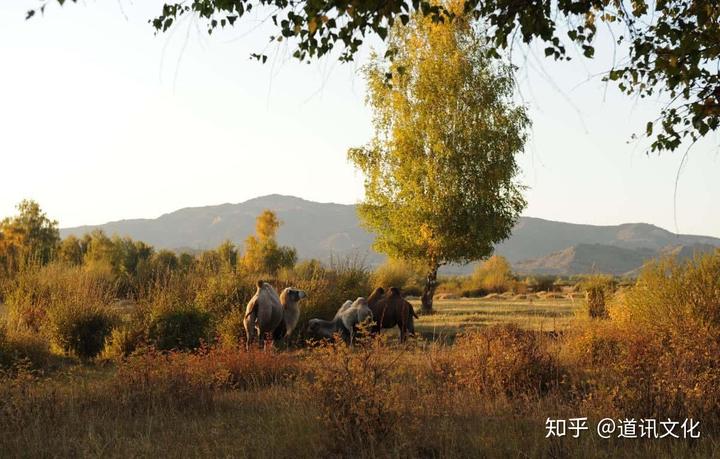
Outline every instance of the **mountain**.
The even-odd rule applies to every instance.
[[[354,205],[314,202],[290,196],[270,195],[252,199],[242,203],[180,209],[153,219],[122,220],[101,225],[61,229],[61,237],[72,234],[79,236],[95,229],[144,241],[159,248],[177,248],[205,249],[215,247],[226,239],[241,244],[253,231],[256,216],[265,209],[273,209],[283,223],[278,232],[279,243],[296,247],[300,258],[328,259],[333,254],[340,256],[358,254],[372,265],[380,263],[384,257],[372,251],[371,246],[374,236],[360,226]],[[643,223],[634,223],[611,226],[600,226],[566,223],[521,216],[509,239],[497,245],[495,253],[505,256],[519,272],[573,274],[589,272],[627,273],[637,269],[648,259],[664,253],[687,256],[700,248],[704,250],[720,247],[720,239],[706,236],[678,235],[658,227]],[[445,272],[467,273],[472,267],[450,266]]]
[[[224,204],[213,206],[186,208],[151,219],[122,220],[94,226],[85,226],[61,229],[61,237],[73,234],[78,236],[99,228],[109,234],[116,234],[144,241],[158,248],[179,249],[203,249],[214,248],[227,239],[239,245],[255,231],[255,219],[265,209],[272,209],[283,223],[278,230],[278,240],[281,244],[296,247],[300,258],[311,258],[328,259],[331,254],[342,255],[356,254],[367,257],[367,262],[373,264],[381,262],[383,257],[371,251],[370,247],[374,239],[373,235],[361,227],[354,206],[330,203],[318,203],[291,196],[268,195],[237,204]]]

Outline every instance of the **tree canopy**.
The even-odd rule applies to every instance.
[[[669,99],[657,119],[648,121],[645,134],[652,139],[651,151],[675,150],[687,139],[694,141],[717,129],[720,123],[720,4],[715,0],[575,0],[545,0],[521,2],[514,0],[461,0],[461,11],[454,11],[440,3],[416,0],[363,1],[353,0],[191,0],[165,4],[150,24],[159,32],[170,30],[182,16],[194,16],[210,33],[219,28],[238,26],[240,20],[253,10],[261,10],[272,23],[271,42],[289,41],[296,59],[309,60],[337,51],[341,61],[351,61],[370,34],[387,41],[389,29],[397,22],[407,24],[413,13],[418,12],[436,22],[453,20],[470,13],[482,27],[489,44],[487,54],[497,57],[518,39],[527,45],[536,40],[545,44],[545,55],[557,59],[571,59],[567,50],[577,46],[588,59],[594,57],[598,27],[608,27],[615,44],[627,50],[627,56],[613,63],[604,78],[617,82],[620,89],[630,95],[646,97],[662,93]],[[45,9],[48,3],[64,4],[67,0],[46,0],[39,8],[28,11],[28,18]],[[255,52],[254,57],[264,62],[268,56]]]
[[[491,61],[484,52],[483,41],[468,21],[435,23],[426,17],[418,16],[406,26],[394,26],[389,43],[395,57],[391,64],[377,56],[365,69],[369,89],[368,102],[374,113],[374,138],[367,146],[349,150],[348,157],[365,175],[365,200],[359,207],[360,216],[368,227],[377,233],[374,248],[393,257],[421,262],[430,271],[422,306],[430,310],[438,267],[451,262],[468,262],[491,255],[495,243],[507,238],[525,203],[515,177],[518,171],[515,155],[523,150],[529,121],[523,107],[512,104],[513,84],[509,68]]]
[[[251,272],[269,274],[274,276],[282,268],[290,268],[295,265],[297,258],[297,253],[294,248],[287,246],[279,246],[276,239],[276,233],[281,223],[273,211],[265,210],[256,219],[256,234],[248,237],[245,242],[245,252],[242,259],[243,266]]]
[[[0,220],[0,263],[9,269],[25,262],[30,261],[45,264],[52,258],[60,241],[57,221],[51,220],[41,209],[37,202],[30,200],[24,200],[17,205],[18,215]]]

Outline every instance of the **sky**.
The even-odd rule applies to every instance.
[[[348,148],[364,145],[372,137],[371,112],[364,103],[365,87],[359,68],[369,53],[367,47],[353,64],[342,64],[330,58],[305,64],[294,61],[286,47],[267,47],[268,30],[259,14],[238,22],[242,27],[209,36],[192,19],[181,22],[171,33],[156,35],[147,20],[158,13],[162,1],[94,0],[61,8],[51,4],[44,15],[25,22],[24,13],[35,1],[0,2],[0,216],[13,215],[20,199],[34,199],[62,228],[128,218],[152,218],[185,207],[239,202],[274,192],[322,202],[356,203],[363,199],[363,178],[345,158]],[[569,63],[554,63],[532,48],[514,52],[518,84],[517,102],[526,105],[533,124],[525,151],[518,158],[528,206],[523,215],[570,222],[604,225],[643,221],[680,233],[720,236],[719,137],[716,133],[693,147],[683,168],[679,169],[684,151],[646,155],[647,144],[630,138],[657,114],[662,101],[630,99],[595,75],[610,67],[612,49],[599,47],[596,60],[575,59]],[[264,66],[248,58],[251,52],[264,51],[271,56]]]

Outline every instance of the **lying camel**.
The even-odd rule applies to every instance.
[[[414,336],[414,318],[418,318],[411,304],[403,298],[398,288],[392,287],[386,295],[383,287],[378,287],[372,293],[368,300],[368,305],[372,312],[375,322],[372,332],[378,332],[384,328],[391,328],[398,326],[400,330],[400,342],[405,341],[408,333]]]
[[[247,304],[244,325],[246,333],[246,348],[248,348],[254,339],[256,331],[258,335],[258,344],[260,348],[264,348],[266,334],[272,332],[274,340],[288,337],[292,332],[297,324],[299,317],[299,301],[307,296],[305,292],[294,288],[285,288],[279,296],[274,288],[268,282],[258,281],[256,293]]]
[[[369,319],[372,320],[372,312],[368,306],[367,300],[363,297],[359,297],[352,303],[349,299],[340,307],[332,320],[312,319],[308,322],[308,332],[315,337],[321,338],[332,339],[335,334],[339,333],[346,342],[352,345],[356,333],[359,325]]]

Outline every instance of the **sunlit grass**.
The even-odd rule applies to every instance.
[[[479,328],[499,324],[514,324],[523,329],[547,332],[560,332],[568,329],[572,324],[573,317],[582,309],[582,301],[578,299],[573,300],[565,298],[541,299],[534,298],[517,300],[497,298],[487,299],[478,299],[436,300],[434,304],[435,313],[431,315],[423,315],[415,323],[416,332],[420,333],[427,339],[443,336],[451,337],[461,331],[468,331]],[[419,301],[412,301],[416,311],[421,310]]]

